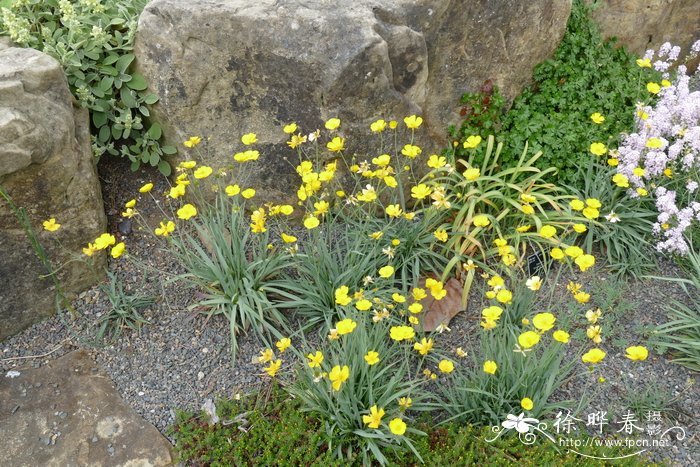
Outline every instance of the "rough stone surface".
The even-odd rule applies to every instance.
[[[638,55],[643,55],[647,49],[657,49],[666,41],[681,46],[686,53],[694,40],[700,39],[700,5],[697,0],[604,0],[597,2],[598,6],[593,13],[593,18],[597,22],[604,37],[616,36],[621,44],[625,46]]]
[[[81,248],[103,231],[106,222],[100,189],[91,152],[87,111],[75,108],[62,68],[56,60],[36,50],[9,47],[0,50],[0,184],[18,207],[26,209],[32,224],[56,268],[81,252]],[[52,281],[39,277],[47,272],[42,267],[8,203],[0,199],[0,316],[0,340],[53,313],[55,308],[55,292]],[[60,270],[59,277],[66,292],[82,290],[94,282],[94,276],[82,261],[72,261]],[[42,222],[53,217],[63,226],[57,232],[43,232]],[[97,267],[105,260],[97,258]]]
[[[161,99],[153,111],[169,139],[178,144],[194,134],[206,137],[208,161],[219,166],[231,163],[231,154],[241,150],[240,135],[254,130],[259,137],[257,147],[266,158],[264,167],[250,183],[278,198],[282,192],[297,192],[293,165],[283,160],[282,154],[297,157],[287,149],[281,126],[294,120],[306,134],[320,127],[327,118],[338,117],[342,120],[341,134],[347,137],[347,153],[363,152],[370,122],[378,118],[398,118],[415,113],[425,116],[425,126],[420,132],[427,150],[444,146],[447,124],[459,122],[459,99],[464,92],[476,90],[486,79],[492,79],[511,99],[529,82],[533,66],[550,55],[562,37],[571,7],[569,0],[545,0],[529,2],[483,0],[464,2],[438,0],[364,0],[341,2],[326,0],[251,1],[243,0],[153,0],[140,16],[135,48],[138,68]]]
[[[38,369],[16,370],[0,376],[0,443],[4,465],[19,466],[158,466],[171,465],[170,443],[154,427],[144,420],[119,396],[105,372],[95,364],[91,357],[84,351],[74,351]]]

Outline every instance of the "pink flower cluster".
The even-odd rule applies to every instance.
[[[691,79],[696,81],[695,88],[700,87],[700,70],[695,72],[696,76],[691,78],[685,65],[679,65],[672,79],[669,70],[679,57],[680,48],[667,43],[660,48],[653,66],[663,74],[664,81],[658,94],[658,100],[654,106],[638,105],[636,113],[636,132],[626,136],[619,149],[617,172],[627,176],[630,182],[629,197],[639,197],[638,188],[644,188],[654,196],[659,214],[653,232],[660,237],[656,247],[659,252],[686,254],[689,248],[684,233],[694,220],[700,223],[700,204],[697,199],[700,176],[700,90],[690,90]],[[692,45],[688,58],[694,58],[700,51],[700,39]],[[650,60],[654,59],[654,51],[649,50],[644,58]]]

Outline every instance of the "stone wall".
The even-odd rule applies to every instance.
[[[100,188],[91,151],[88,114],[85,109],[76,109],[62,68],[57,61],[36,50],[9,47],[0,51],[0,184],[18,207],[25,208],[33,225],[56,267],[81,254],[81,248],[105,230],[106,223]],[[54,313],[56,292],[50,279],[39,277],[46,274],[20,225],[6,202],[0,198],[0,336],[1,340]],[[69,292],[79,291],[94,283],[95,276],[83,261],[72,261],[60,270],[59,277],[65,290]],[[56,232],[43,231],[42,222],[53,217],[63,226]],[[97,258],[97,268],[104,266],[104,258]]]

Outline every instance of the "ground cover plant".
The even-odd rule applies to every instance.
[[[636,65],[634,56],[611,41],[603,41],[590,15],[591,4],[582,0],[574,0],[565,34],[553,57],[535,67],[533,78],[534,83],[516,98],[506,113],[504,100],[495,86],[488,81],[478,92],[465,94],[462,100],[465,119],[460,128],[451,128],[451,134],[459,143],[458,154],[462,156],[461,146],[469,136],[494,134],[504,144],[502,162],[507,168],[516,165],[526,141],[533,152],[542,151],[543,155],[535,165],[541,169],[557,168],[557,180],[566,184],[580,186],[585,180],[578,168],[587,166],[589,143],[595,141],[613,148],[619,141],[619,135],[632,129],[635,117],[631,111],[640,100],[648,102],[649,98],[644,87],[648,81],[657,81],[658,72],[649,68],[641,68]],[[586,126],[581,123],[595,112],[606,116],[599,126]],[[554,181],[553,175],[549,174],[547,181]]]
[[[137,170],[141,164],[151,164],[166,176],[170,174],[170,166],[163,156],[176,153],[175,147],[161,143],[162,130],[157,123],[149,121],[149,106],[158,101],[158,96],[148,91],[145,79],[133,70],[133,44],[138,16],[148,2],[144,0],[114,1],[86,0],[76,2],[66,0],[13,0],[1,4],[0,33],[8,35],[12,41],[20,46],[38,49],[58,60],[64,68],[70,89],[82,107],[90,111],[92,130],[92,148],[96,158],[106,154],[130,158],[133,170]]]

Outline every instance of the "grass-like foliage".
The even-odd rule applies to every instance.
[[[132,52],[138,16],[146,4],[146,0],[119,1],[115,0],[93,1],[45,0],[13,0],[9,8],[2,8],[0,31],[21,46],[41,50],[59,61],[63,67],[71,90],[82,107],[89,109],[93,131],[92,144],[94,153],[98,158],[105,153],[127,157],[132,161],[132,170],[137,170],[142,163],[157,166],[161,173],[169,176],[171,168],[162,156],[176,153],[176,147],[160,144],[162,132],[158,123],[148,124],[149,106],[157,102],[159,97],[147,91],[148,85],[144,77],[133,71],[132,65],[135,58]]]
[[[104,340],[114,340],[118,339],[123,329],[127,328],[136,331],[149,322],[140,314],[140,309],[145,308],[151,305],[155,302],[155,298],[142,294],[141,292],[129,293],[125,291],[122,283],[114,272],[107,271],[108,279],[107,284],[102,284],[100,288],[107,298],[110,305],[108,310],[98,318],[97,323],[96,339],[99,341]]]
[[[695,371],[700,371],[700,254],[692,249],[685,259],[690,271],[690,277],[686,279],[670,279],[680,284],[687,295],[686,300],[672,300],[668,312],[669,321],[659,326],[656,330],[652,342],[661,348],[670,350],[673,356],[672,361],[683,365]],[[667,278],[655,277],[659,280],[670,280]]]

